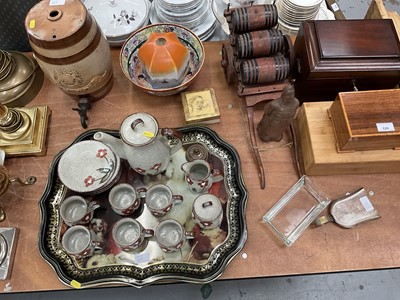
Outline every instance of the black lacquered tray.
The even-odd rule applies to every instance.
[[[61,238],[68,226],[61,220],[59,212],[60,203],[64,198],[76,193],[65,187],[57,176],[58,163],[63,153],[68,147],[55,156],[50,166],[48,182],[40,201],[41,220],[39,240],[39,247],[42,257],[52,266],[62,282],[70,287],[81,288],[120,283],[140,287],[156,282],[178,282],[206,283],[218,278],[232,259],[243,247],[247,238],[245,211],[248,194],[242,178],[240,160],[236,150],[228,143],[223,140],[210,128],[199,126],[176,128],[182,135],[183,148],[171,157],[170,166],[162,174],[154,176],[143,176],[133,171],[126,161],[122,160],[122,174],[118,182],[127,182],[136,187],[147,187],[157,183],[167,184],[175,194],[181,194],[184,198],[183,203],[175,206],[167,215],[161,218],[155,218],[149,213],[144,202],[130,217],[137,219],[147,228],[152,228],[165,218],[177,219],[188,231],[193,231],[194,239],[188,240],[180,250],[172,253],[164,253],[158,246],[153,237],[137,249],[128,252],[119,250],[110,236],[112,225],[122,217],[113,212],[108,203],[108,190],[92,196],[84,195],[89,200],[97,200],[100,204],[100,208],[96,209],[92,223],[101,225],[103,229],[101,233],[106,245],[103,249],[89,258],[77,259],[67,254],[61,245]],[[181,163],[186,162],[186,150],[195,145],[204,147],[208,152],[208,160],[213,167],[222,170],[224,174],[224,180],[213,184],[208,192],[218,196],[221,201],[224,211],[222,223],[218,228],[205,230],[197,226],[191,215],[191,205],[198,194],[189,190],[185,184],[183,173],[180,168]],[[94,129],[86,132],[77,137],[71,145],[84,140],[90,140],[99,129]],[[119,131],[101,130],[119,139]]]

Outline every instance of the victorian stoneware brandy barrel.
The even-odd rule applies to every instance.
[[[232,10],[231,21],[230,27],[233,33],[240,33],[263,29],[267,29],[272,28],[276,26],[278,22],[278,12],[277,7],[273,4],[266,4],[264,5],[255,5],[240,7],[236,8]]]
[[[93,17],[87,10],[80,0],[43,0],[33,6],[26,16],[25,25],[32,51],[38,63],[50,81],[57,85],[60,89],[74,99],[85,97],[95,101],[104,97],[112,88],[113,78],[111,56],[109,45],[100,28]]]

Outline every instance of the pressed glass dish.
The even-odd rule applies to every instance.
[[[291,246],[299,237],[303,232],[329,204],[331,201],[310,179],[310,178],[304,175],[296,183],[263,217],[263,219],[269,227],[275,234],[279,238],[284,242],[286,246]]]

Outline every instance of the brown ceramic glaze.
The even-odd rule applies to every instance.
[[[283,137],[284,131],[288,128],[290,124],[294,119],[296,115],[297,110],[299,106],[299,101],[294,97],[295,91],[292,85],[288,85],[283,89],[281,97],[278,98],[267,103],[264,108],[264,114],[262,119],[257,127],[257,131],[262,141],[268,142],[269,141],[274,141],[279,142]]]

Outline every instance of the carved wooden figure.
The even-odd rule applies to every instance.
[[[264,114],[262,119],[257,127],[257,131],[259,136],[261,140],[265,142],[274,141],[278,142],[282,140],[283,136],[283,133],[289,126],[294,119],[296,115],[297,110],[300,104],[299,100],[295,96],[295,91],[293,85],[289,84],[284,88],[280,97],[267,103],[264,107]]]

